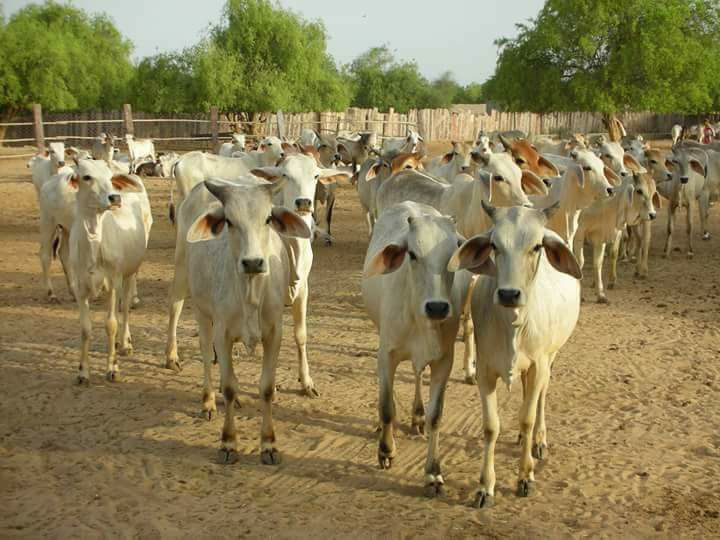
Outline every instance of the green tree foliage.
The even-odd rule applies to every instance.
[[[717,0],[548,0],[539,15],[527,25],[520,25],[518,38],[499,40],[500,53],[495,73],[485,86],[488,96],[511,110],[554,111],[585,110],[613,113],[628,109],[682,112],[708,111],[720,105],[720,44],[719,8]]]
[[[181,53],[167,53],[145,58],[137,64],[132,84],[130,85],[129,100],[135,110],[153,112],[194,112],[198,110],[195,103],[195,81],[193,75],[193,66],[194,50],[187,50]]]
[[[124,101],[134,71],[130,61],[131,43],[124,39],[106,15],[90,15],[69,5],[62,5],[49,1],[42,5],[30,5],[20,10],[7,20],[0,20],[0,115],[8,117],[38,101],[48,110],[103,108],[116,108]]]

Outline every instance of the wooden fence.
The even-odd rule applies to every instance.
[[[278,134],[293,139],[298,138],[305,127],[323,132],[354,131],[373,131],[381,138],[405,136],[409,127],[415,129],[428,141],[474,141],[480,131],[489,132],[518,130],[530,135],[545,134],[566,136],[572,133],[595,133],[605,131],[600,114],[587,112],[549,113],[512,113],[493,111],[488,114],[470,111],[451,111],[447,109],[424,109],[398,113],[391,109],[386,114],[374,109],[351,108],[341,112],[273,113],[219,113],[214,106],[209,113],[183,114],[154,114],[132,111],[128,104],[121,110],[103,112],[93,111],[43,114],[40,105],[35,105],[31,114],[8,123],[0,124],[0,144],[12,145],[33,143],[42,148],[46,140],[63,140],[70,144],[87,147],[93,139],[103,132],[120,136],[130,132],[141,138],[153,138],[158,146],[180,149],[202,148],[214,149],[221,140],[228,139],[233,132],[243,132],[254,138]],[[647,136],[667,136],[674,124],[686,125],[699,122],[705,115],[663,114],[648,112],[619,114],[629,133],[641,133]],[[717,115],[707,115],[714,120]]]

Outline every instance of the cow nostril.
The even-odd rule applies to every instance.
[[[621,173],[620,171],[620,175],[623,177],[626,177],[628,175],[627,171],[623,171]]]
[[[681,183],[683,184],[687,184],[689,180],[690,179],[686,176],[684,176],[680,178]]]
[[[251,274],[256,273],[260,273],[264,271],[264,259],[260,258],[249,258],[242,260],[242,265],[245,272]]]
[[[425,304],[425,311],[428,317],[432,319],[444,319],[448,316],[450,309],[449,303],[444,301],[430,301]]]
[[[58,164],[60,166],[64,166],[65,164],[65,162],[63,161],[59,161]]]
[[[498,289],[498,298],[501,304],[507,306],[515,306],[517,305],[521,295],[521,291],[517,289]]]
[[[295,203],[297,208],[300,209],[306,209],[310,208],[311,204],[311,200],[306,198],[298,198],[300,199],[296,199]]]
[[[607,188],[607,193],[608,195],[612,195],[614,192],[614,188],[610,187]]]
[[[649,215],[649,219],[652,220],[656,219],[656,213],[650,213]]]

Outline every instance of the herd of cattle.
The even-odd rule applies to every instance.
[[[411,428],[429,438],[423,485],[429,497],[441,493],[444,485],[438,452],[438,433],[457,334],[463,326],[465,379],[479,386],[483,409],[484,461],[475,506],[491,506],[495,487],[494,450],[499,431],[496,385],[521,380],[523,390],[519,439],[522,446],[517,493],[527,497],[534,483],[534,459],[547,457],[545,406],[552,364],[573,331],[579,316],[584,244],[592,245],[594,284],[598,302],[607,302],[602,270],[605,247],[609,245],[611,264],[607,288],[614,287],[618,257],[636,258],[636,277],[647,278],[651,225],[664,198],[669,208],[665,256],[671,256],[676,209],[687,209],[687,256],[693,256],[692,209],[697,206],[704,239],[709,208],[720,187],[720,145],[678,140],[669,152],[652,148],[637,136],[615,143],[602,136],[592,142],[580,134],[561,141],[542,138],[532,141],[515,133],[479,135],[470,152],[455,142],[451,151],[429,161],[423,139],[412,129],[405,138],[384,140],[380,146],[374,134],[325,135],[306,129],[297,142],[267,136],[250,150],[242,134],[223,144],[218,153],[157,154],[152,141],[126,137],[127,154],[119,154],[115,137],[102,134],[89,152],[55,143],[29,162],[40,206],[40,259],[48,298],[56,303],[48,269],[57,255],[81,314],[81,348],[78,383],[89,384],[90,300],[107,291],[107,380],[115,381],[119,371],[118,357],[132,354],[129,311],[139,300],[135,278],[146,252],[152,221],[148,197],[140,175],[172,177],[177,194],[170,197],[170,216],[176,227],[175,268],[169,295],[166,368],[180,370],[176,330],[184,299],[192,297],[204,369],[202,412],[209,420],[217,413],[212,364],[217,360],[225,409],[219,458],[226,463],[237,461],[235,411],[238,388],[232,362],[232,346],[239,340],[250,352],[262,344],[260,459],[265,464],[279,463],[272,413],[284,305],[292,308],[301,386],[309,397],[317,396],[306,351],[306,320],[314,238],[332,244],[331,222],[338,181],[354,183],[366,216],[370,237],[361,285],[367,313],[378,329],[379,426],[378,465],[390,468],[397,453],[393,434],[397,414],[392,387],[398,363],[410,359],[416,379]],[[421,392],[423,371],[430,366],[430,394],[426,411]],[[321,229],[316,216],[320,206],[325,208]],[[119,305],[122,327],[117,337]]]

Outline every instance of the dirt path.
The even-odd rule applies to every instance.
[[[557,360],[548,401],[549,459],[538,468],[536,496],[521,500],[514,495],[519,453],[516,443],[520,385],[499,392],[502,430],[496,452],[498,491],[495,509],[480,511],[468,507],[479,479],[482,451],[481,409],[476,388],[462,383],[461,362],[457,361],[449,387],[440,445],[448,494],[441,500],[423,499],[421,485],[426,442],[408,434],[413,385],[409,365],[400,366],[396,388],[400,399],[399,454],[390,472],[377,469],[374,427],[376,417],[375,332],[363,311],[359,282],[366,243],[365,224],[353,189],[341,189],[335,213],[334,247],[317,246],[311,284],[309,358],[320,399],[299,396],[290,315],[286,313],[275,419],[283,463],[275,468],[260,465],[258,449],[260,411],[256,397],[260,363],[242,355],[236,369],[244,393],[238,419],[241,460],[231,467],[215,464],[222,418],[208,422],[200,418],[201,367],[191,308],[186,305],[179,331],[180,353],[187,364],[180,375],[162,369],[166,320],[165,309],[174,240],[166,215],[168,180],[147,180],[156,221],[139,284],[143,304],[131,316],[135,354],[121,363],[122,383],[110,384],[104,381],[104,330],[100,303],[95,304],[90,388],[74,386],[79,340],[76,306],[71,303],[58,264],[53,265],[55,287],[64,303],[47,305],[41,287],[37,245],[38,211],[24,160],[0,162],[0,537],[115,537],[241,536],[258,537],[432,537],[503,536],[709,537],[720,535],[720,220],[717,207],[711,215],[712,241],[697,241],[695,259],[689,262],[677,252],[670,261],[659,258],[666,211],[655,224],[649,281],[633,281],[630,265],[621,265],[618,288],[609,292],[610,305],[584,304],[578,329]]]

